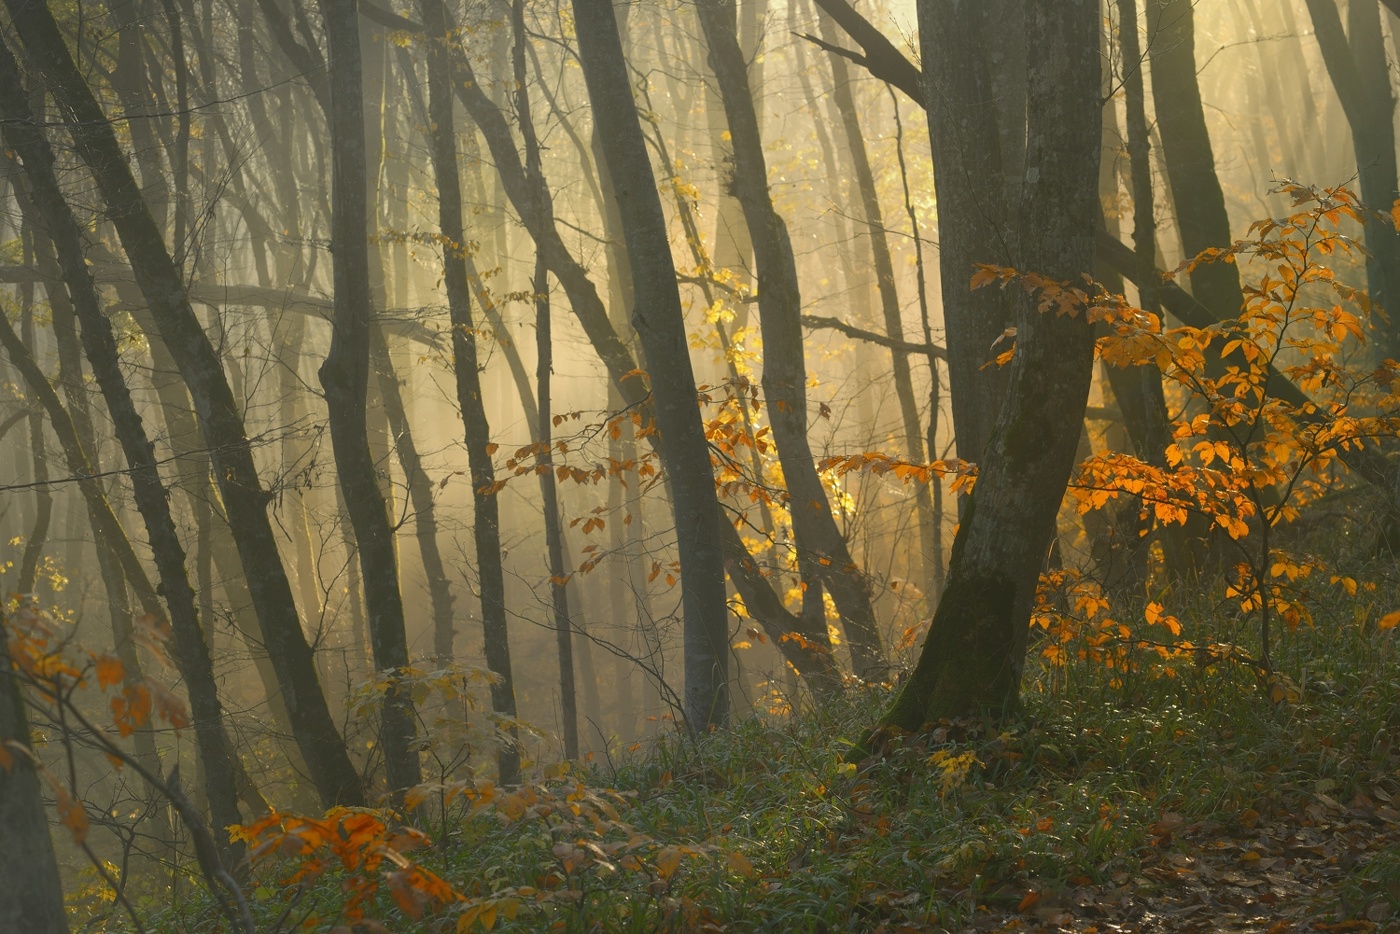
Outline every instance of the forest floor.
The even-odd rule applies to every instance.
[[[354,834],[341,828],[326,846],[295,846],[274,830],[255,839],[253,903],[260,931],[750,931],[1249,931],[1267,934],[1314,931],[1400,932],[1400,629],[1378,630],[1374,619],[1393,608],[1392,594],[1342,601],[1281,641],[1273,657],[1296,691],[1275,704],[1249,668],[1230,660],[1172,670],[1147,652],[1124,672],[1086,661],[1028,671],[1024,715],[1014,725],[946,724],[877,760],[846,762],[854,743],[888,700],[889,687],[854,687],[842,701],[794,716],[776,693],[762,715],[696,742],[675,735],[580,765],[561,765],[519,788],[448,777],[414,795],[408,818],[434,841],[372,873],[355,867]],[[158,895],[143,900],[143,923],[152,930],[228,930],[208,901],[190,895],[178,906]],[[1184,639],[1203,638],[1183,615]]]

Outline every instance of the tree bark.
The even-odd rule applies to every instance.
[[[5,0],[16,32],[68,116],[68,128],[81,157],[92,173],[152,313],[192,395],[234,536],[294,730],[324,803],[359,804],[364,800],[361,783],[327,708],[266,511],[270,497],[259,481],[246,432],[219,358],[193,312],[179,272],[123,156],[109,121],[84,81],[44,0]]]
[[[428,60],[429,120],[431,153],[438,190],[440,231],[443,235],[443,283],[448,297],[457,398],[463,417],[475,513],[473,532],[476,550],[487,666],[499,677],[491,687],[493,710],[499,717],[513,719],[516,711],[501,554],[499,506],[490,438],[481,385],[467,265],[468,243],[463,221],[459,169],[454,130],[452,66],[446,46],[450,28],[443,0],[418,0],[429,40]],[[497,759],[499,778],[504,783],[518,779],[520,758],[517,748],[507,742],[499,748]]]
[[[729,710],[727,671],[729,635],[719,511],[707,442],[701,417],[665,218],[636,109],[611,0],[573,0],[583,70],[626,241],[634,300],[633,320],[653,375],[650,386],[663,463],[669,478],[680,560],[684,631],[685,715],[689,730],[703,732],[726,723]]]
[[[1017,348],[1010,367],[1008,395],[982,463],[979,478],[953,547],[947,584],[917,665],[880,725],[913,731],[938,719],[989,713],[997,717],[1017,709],[1029,618],[1038,579],[1073,462],[1092,373],[1094,337],[1083,308],[1070,317],[1039,312],[1034,295],[1019,301]],[[1069,0],[1055,5],[1031,4],[1026,17],[1029,92],[1026,175],[1021,197],[1018,268],[1072,284],[1091,269],[1099,208],[1097,194],[1100,123],[1099,3],[1095,0]],[[950,238],[971,233],[942,228],[944,250]]]
[[[958,454],[962,459],[980,463],[1005,396],[1010,374],[1006,367],[985,366],[1004,346],[996,344],[1014,318],[1007,296],[996,289],[970,290],[973,263],[1012,265],[1014,241],[1006,201],[1000,122],[991,72],[989,33],[998,27],[982,4],[958,0],[918,0],[918,17],[940,237],[940,270],[952,416]],[[959,514],[965,509],[966,497],[959,501]]]
[[[835,521],[815,466],[807,435],[806,371],[801,328],[801,301],[795,262],[787,227],[773,206],[768,187],[766,162],[742,53],[737,40],[733,4],[727,0],[698,0],[696,5],[725,108],[734,148],[734,191],[743,208],[755,252],[759,289],[760,326],[766,355],[761,382],[789,496],[789,508],[800,562],[811,576],[819,577],[835,602],[845,628],[856,673],[863,677],[882,677],[885,663],[867,578],[854,561]]]

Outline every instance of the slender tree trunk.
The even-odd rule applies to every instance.
[[[611,0],[573,0],[584,73],[617,203],[631,265],[633,293],[636,301],[633,319],[654,375],[650,385],[664,468],[669,476],[680,559],[684,634],[685,714],[688,729],[702,732],[726,723],[729,708],[727,672],[729,634],[719,510],[688,349],[688,344],[664,215],[636,109]]]
[[[1083,309],[1074,317],[1040,313],[1033,296],[1021,300],[1016,351],[1010,369],[1010,388],[952,552],[948,581],[917,664],[881,725],[912,731],[941,718],[1003,713],[1017,708],[1029,617],[1039,574],[1074,458],[1092,373],[1095,336]],[[1026,17],[1029,87],[1026,180],[1021,197],[1018,268],[1073,283],[1092,266],[1099,205],[1097,200],[1100,123],[1099,3],[1095,0],[1067,0],[1054,5],[1031,4]],[[945,251],[949,239],[974,233],[942,228]]]
[[[358,804],[364,801],[361,784],[327,709],[266,512],[269,498],[258,477],[245,429],[218,357],[193,312],[179,272],[126,163],[110,123],[77,69],[54,19],[43,0],[5,0],[12,21],[36,68],[41,72],[69,118],[68,128],[81,157],[92,173],[150,309],[192,395],[239,552],[294,730],[324,803]]]
[[[493,708],[498,717],[514,719],[516,712],[501,555],[499,508],[491,444],[481,385],[467,265],[468,249],[463,220],[458,157],[455,143],[451,64],[446,46],[450,28],[443,0],[418,0],[429,42],[428,62],[430,145],[439,198],[438,223],[443,237],[443,284],[448,296],[457,396],[463,417],[475,512],[474,535],[477,556],[486,661],[498,679],[491,687]],[[509,742],[498,750],[498,771],[501,782],[516,781],[519,771],[519,751]]]
[[[807,435],[806,372],[800,318],[800,292],[791,242],[784,222],[774,209],[768,188],[766,162],[742,53],[735,32],[734,6],[722,0],[698,0],[697,9],[715,70],[733,141],[735,193],[742,205],[755,253],[759,284],[760,323],[766,355],[762,379],[770,421],[788,489],[790,512],[801,563],[809,567],[831,593],[845,627],[856,673],[863,677],[881,677],[885,663],[867,578],[854,561],[834,519],[814,463]]]
[[[1194,46],[1194,17],[1192,0],[1146,0],[1148,49],[1157,126],[1186,259],[1208,248],[1231,245],[1228,215],[1216,169],[1197,79]],[[1235,316],[1244,303],[1235,263],[1201,263],[1189,275],[1194,296],[1221,316]]]
[[[1144,310],[1160,315],[1160,302],[1155,285],[1156,223],[1148,128],[1145,111],[1145,91],[1142,73],[1136,0],[1117,0],[1119,19],[1119,42],[1125,64],[1126,131],[1133,213],[1133,241],[1139,272],[1134,281],[1139,284],[1139,304]],[[1137,455],[1155,466],[1166,467],[1165,450],[1170,441],[1170,427],[1160,369],[1152,362],[1128,369],[1108,367],[1109,380]],[[1165,530],[1162,539],[1167,573],[1174,577],[1184,574],[1188,565],[1182,553],[1184,545],[1181,529]]]
[[[873,172],[861,126],[846,59],[833,54],[830,58],[834,83],[834,99],[846,137],[847,149],[851,158],[872,254],[886,335],[897,340],[904,340],[903,323],[891,253]],[[925,460],[923,438],[908,353],[891,349],[892,374],[900,410],[907,457],[918,464]],[[917,566],[922,573],[922,590],[932,594],[942,573],[936,568],[939,558],[935,550],[931,492],[928,486],[920,484],[914,488],[920,554]],[[819,19],[823,40],[833,44],[837,39],[833,22],[824,13]]]
[[[28,422],[36,503],[35,519],[25,543],[17,585],[18,593],[32,593],[35,586],[39,563],[46,545],[53,509],[53,497],[48,485],[48,459],[42,412],[36,408],[29,414]],[[28,282],[21,287],[21,337],[25,345],[31,349],[35,347],[33,284]],[[33,226],[25,220],[22,224],[22,260],[27,265],[33,261]],[[0,52],[0,59],[9,56],[6,50]]]
[[[926,345],[933,346],[933,337],[927,287],[922,233],[912,194],[904,150],[904,135],[898,96],[892,86],[888,86],[896,130],[896,153],[899,166],[905,211],[909,219],[915,254],[916,282],[923,337]],[[932,573],[929,583],[932,589],[927,594],[928,606],[935,606],[943,590],[945,578],[943,558],[943,477],[934,477],[929,486],[929,514]],[[937,447],[940,400],[940,378],[937,358],[929,353],[927,360],[930,371],[929,408],[924,450],[929,461],[939,459]]]
[[[6,883],[0,889],[0,929],[33,934],[67,934],[69,929],[65,914],[62,883],[49,829],[38,773],[32,758],[32,742],[18,677],[8,651],[8,621],[0,614],[0,748],[5,750],[5,767],[0,768],[0,828],[6,843],[0,847],[0,872]]]
[[[193,723],[206,778],[205,790],[216,826],[223,827],[240,821],[231,765],[235,756],[227,740],[209,651],[201,628],[194,593],[186,572],[184,551],[171,514],[167,491],[156,466],[153,449],[121,371],[117,347],[109,321],[102,315],[93,282],[83,255],[80,230],[63,198],[53,167],[53,155],[29,113],[20,90],[18,67],[7,49],[0,45],[0,111],[13,121],[5,130],[6,143],[21,155],[35,206],[40,210],[64,272],[69,299],[80,320],[85,350],[107,405],[131,472],[137,506],[144,520],[172,624],[176,656],[189,693]],[[227,848],[225,856],[236,861],[239,848]]]
[[[356,539],[375,666],[390,679],[384,697],[380,739],[390,793],[396,795],[422,779],[414,739],[416,731],[412,699],[398,681],[409,662],[393,532],[377,478],[365,421],[373,312],[366,231],[370,229],[365,191],[366,159],[358,14],[355,0],[329,0],[323,11],[329,52],[333,191],[333,245],[335,309],[330,350],[319,374],[325,392],[338,477]]]
[[[1352,0],[1347,6],[1347,28],[1345,32],[1334,0],[1306,0],[1323,58],[1351,129],[1362,200],[1369,210],[1365,216],[1367,285],[1370,298],[1390,315],[1390,323],[1382,329],[1380,345],[1381,355],[1400,359],[1400,235],[1391,218],[1391,209],[1397,198],[1397,164],[1394,125],[1395,101],[1390,81],[1377,0]]]
[[[551,398],[552,350],[548,273],[542,259],[537,257],[533,287],[535,292],[537,357],[536,395],[538,404],[536,443],[536,472],[539,480],[545,529],[549,588],[558,659],[561,720],[565,758],[577,759],[579,752],[578,719],[572,629],[567,586],[568,572],[564,565],[562,531],[552,452]]]

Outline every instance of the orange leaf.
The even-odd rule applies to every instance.
[[[125,673],[123,664],[120,659],[110,655],[104,655],[97,658],[96,674],[99,687],[104,689],[122,682]]]
[[[69,828],[75,844],[81,845],[85,840],[89,829],[89,818],[82,804],[61,788],[58,788],[56,805],[62,824]]]
[[[1382,617],[1377,623],[1377,628],[1382,631],[1388,630],[1400,625],[1400,611],[1396,611]]]
[[[1034,906],[1039,900],[1041,896],[1039,892],[1033,890],[1027,892],[1019,902],[1017,912],[1025,912]]]

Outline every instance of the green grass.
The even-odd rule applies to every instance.
[[[1195,853],[1229,868],[1249,846],[1267,851],[1294,828],[1330,826],[1307,810],[1393,795],[1400,802],[1400,639],[1373,626],[1375,617],[1399,604],[1392,580],[1364,600],[1327,595],[1318,605],[1316,626],[1283,636],[1275,664],[1304,687],[1300,702],[1271,705],[1252,672],[1235,663],[1187,664],[1170,677],[1149,661],[1127,675],[1082,662],[1055,671],[1029,664],[1023,717],[1013,725],[951,724],[929,736],[909,738],[882,760],[846,765],[848,752],[889,699],[886,688],[859,688],[826,709],[789,716],[758,716],[697,742],[673,735],[638,753],[538,783],[518,810],[496,801],[475,811],[461,798],[444,813],[417,815],[438,837],[433,847],[411,854],[493,918],[494,930],[636,931],[713,929],[794,931],[957,930],[1015,917],[1030,892],[1046,905],[1079,892],[1147,900],[1168,896],[1173,855]],[[1352,917],[1383,903],[1400,913],[1400,849],[1368,845],[1364,828],[1349,833],[1350,847],[1327,862],[1330,881],[1272,904],[1282,918]],[[255,905],[264,930],[315,918],[309,929],[333,929],[344,876],[331,871],[301,890],[277,886],[291,867],[267,862],[259,866]],[[412,922],[381,891],[368,911],[392,930],[455,930],[462,906],[437,909]],[[220,930],[209,904],[196,899],[179,910],[152,911],[144,920],[153,930]],[[1203,604],[1181,614],[1188,638],[1201,638],[1212,607]],[[1400,828],[1376,820],[1373,837],[1400,841]],[[1294,872],[1281,856],[1276,871]]]

